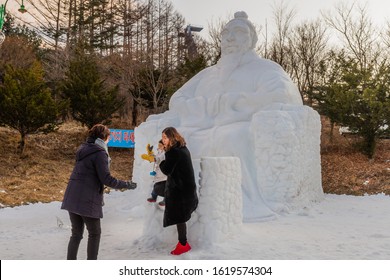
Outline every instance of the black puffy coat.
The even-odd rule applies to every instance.
[[[165,153],[165,160],[160,163],[160,168],[163,173],[167,175],[167,179],[165,193],[165,209],[163,223],[164,227],[180,223],[184,223],[189,220],[193,211],[197,208],[198,202],[194,172],[190,153],[186,146],[181,147],[175,146]]]
[[[89,137],[86,142],[79,147],[76,153],[76,162],[67,186],[61,208],[73,213],[83,216],[95,218],[103,218],[103,213],[102,209],[103,201],[104,185],[117,189],[123,188],[127,187],[126,182],[114,178],[110,173],[108,163],[108,156],[105,150],[101,147],[95,144],[94,145],[95,139]]]

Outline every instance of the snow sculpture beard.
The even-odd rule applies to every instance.
[[[221,82],[222,81],[227,81],[232,73],[241,63],[241,59],[244,53],[242,52],[237,52],[235,53],[231,53],[223,55],[217,63],[216,66],[221,70],[220,75]]]

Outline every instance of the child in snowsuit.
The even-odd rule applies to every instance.
[[[158,144],[157,153],[154,157],[155,162],[154,165],[154,171],[153,169],[154,178],[153,183],[154,183],[152,192],[151,193],[151,197],[148,198],[147,201],[152,203],[157,201],[157,196],[161,196],[164,197],[165,187],[167,176],[161,172],[159,165],[165,158],[165,154],[164,147],[162,140],[160,140]],[[160,206],[165,206],[165,199],[161,201],[159,203]]]

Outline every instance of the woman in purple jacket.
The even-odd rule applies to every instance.
[[[64,195],[61,209],[68,210],[72,227],[70,240],[68,245],[67,260],[76,259],[80,242],[83,237],[84,226],[86,226],[88,233],[87,259],[97,259],[99,248],[101,233],[101,227],[100,220],[103,216],[102,208],[103,204],[103,196],[105,185],[115,189],[135,189],[137,184],[130,181],[122,181],[111,176],[109,168],[110,160],[108,152],[107,144],[110,133],[109,129],[105,126],[101,124],[97,124],[90,129],[87,141],[80,146],[76,153],[76,162]]]

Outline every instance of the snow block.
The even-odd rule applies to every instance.
[[[263,198],[267,205],[274,211],[278,213],[289,212],[292,210],[308,207],[314,202],[320,202],[323,198],[323,192],[321,180],[320,142],[321,124],[319,114],[311,108],[307,106],[303,106],[284,105],[278,110],[269,110],[257,112],[253,117],[251,125],[251,134],[255,144],[255,154],[257,170],[257,183]]]
[[[198,209],[196,211],[196,219],[191,219],[192,221],[189,232],[199,245],[205,246],[209,246],[217,241],[221,241],[241,228],[243,219],[242,204],[241,177],[241,167],[239,158],[235,157],[203,157],[200,162],[199,199]]]

